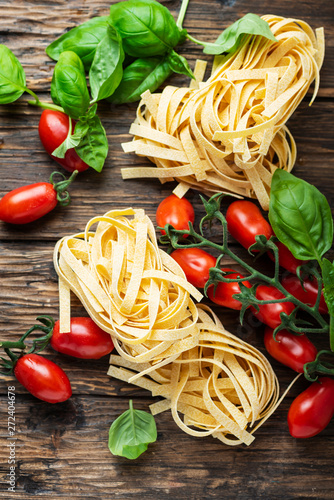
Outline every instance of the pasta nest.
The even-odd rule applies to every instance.
[[[150,390],[154,396],[163,396],[163,400],[150,406],[153,414],[170,409],[177,425],[187,433],[197,437],[212,435],[227,444],[252,443],[254,430],[265,421],[277,406],[279,391],[278,381],[267,359],[258,350],[227,331],[209,308],[194,303],[201,300],[202,294],[187,281],[181,267],[166,253],[158,248],[153,224],[143,211],[131,209],[115,210],[89,220],[84,232],[62,238],[55,246],[54,263],[59,279],[60,313],[60,333],[70,332],[70,291],[77,296],[93,320],[104,330],[111,334],[119,355],[111,355],[109,375]]]
[[[124,151],[148,157],[159,168],[139,167],[122,169],[123,179],[139,177],[157,177],[162,182],[176,180],[180,183],[173,192],[181,198],[190,187],[208,194],[223,192],[240,197],[256,197],[265,211],[269,209],[269,195],[272,176],[277,168],[292,170],[296,157],[296,147],[294,139],[285,124],[306,94],[312,82],[315,81],[312,103],[319,89],[319,72],[324,58],[324,33],[321,27],[314,32],[308,24],[302,21],[265,14],[263,18],[267,22],[277,41],[272,41],[260,36],[244,36],[238,50],[231,55],[215,57],[212,74],[206,82],[200,82],[204,75],[206,62],[200,60],[195,68],[196,82],[192,81],[189,88],[165,87],[162,93],[152,94],[148,91],[144,93],[137,110],[137,116],[129,131],[135,136],[132,142],[123,144]]]

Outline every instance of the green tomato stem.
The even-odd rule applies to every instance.
[[[330,334],[329,332],[330,338],[330,348],[333,353],[334,351],[334,319],[332,315],[330,317]]]
[[[0,343],[0,347],[4,349],[19,349],[24,350],[26,346],[22,340],[20,340],[15,342],[13,341],[1,341]]]

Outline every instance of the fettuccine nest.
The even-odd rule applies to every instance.
[[[203,60],[196,67],[197,82],[186,88],[166,87],[161,94],[143,93],[137,112],[137,117],[129,132],[135,136],[132,142],[123,144],[124,151],[148,157],[159,168],[122,168],[123,179],[139,177],[157,177],[162,182],[176,180],[180,183],[174,191],[181,198],[191,187],[210,195],[216,192],[225,192],[236,196],[257,198],[263,209],[268,210],[270,185],[273,173],[278,167],[291,171],[296,160],[296,148],[294,140],[285,124],[306,94],[311,84],[315,80],[312,102],[317,93],[319,85],[319,72],[324,58],[324,34],[322,28],[316,30],[316,35],[306,22],[270,15],[261,17],[268,23],[277,43],[260,36],[245,36],[238,50],[232,55],[216,56],[212,76],[204,83],[199,82],[204,75]]]
[[[149,389],[153,395],[164,396],[164,400],[153,405],[151,409],[154,414],[171,408],[174,420],[184,431],[194,436],[213,435],[227,444],[251,443],[253,438],[251,433],[276,409],[279,391],[278,381],[267,359],[255,348],[226,331],[210,309],[196,304],[202,297],[201,293],[188,283],[180,266],[167,254],[158,247],[153,224],[143,211],[130,209],[114,210],[89,221],[83,233],[64,237],[56,245],[54,255],[55,268],[59,277],[60,305],[60,332],[70,332],[70,291],[75,293],[93,320],[104,330],[111,334],[119,355],[111,355],[109,375]],[[184,421],[178,414],[184,413]]]

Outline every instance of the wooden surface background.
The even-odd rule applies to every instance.
[[[292,400],[307,384],[302,380],[298,381],[277,411],[257,433],[255,442],[249,447],[228,448],[212,438],[198,439],[188,436],[176,427],[169,412],[157,416],[158,440],[136,462],[112,456],[107,448],[108,430],[111,422],[128,407],[128,399],[132,397],[136,408],[147,410],[152,399],[148,392],[107,377],[108,359],[89,361],[77,360],[57,354],[49,347],[45,354],[65,369],[71,381],[74,396],[64,404],[52,405],[35,399],[11,377],[0,379],[0,456],[1,476],[0,497],[20,500],[32,498],[97,499],[234,499],[274,499],[307,498],[330,499],[334,498],[334,421],[318,436],[309,440],[296,440],[290,437],[286,422],[287,410]],[[114,107],[101,103],[100,115],[107,132],[110,148],[108,159],[101,175],[89,170],[78,177],[71,189],[72,205],[66,209],[58,208],[38,222],[22,228],[0,224],[1,312],[0,325],[1,339],[17,338],[32,325],[38,314],[58,315],[57,281],[52,262],[53,245],[59,237],[82,230],[88,219],[111,208],[132,206],[144,208],[153,219],[158,203],[171,192],[174,185],[145,180],[121,181],[120,168],[129,165],[146,165],[149,161],[122,153],[120,143],[130,138],[127,133],[135,114],[136,104]],[[299,147],[295,174],[315,184],[327,197],[334,208],[334,157],[333,153],[334,97],[334,2],[330,0],[283,0],[279,2],[247,0],[190,0],[185,26],[194,37],[214,41],[221,30],[248,12],[261,14],[270,13],[304,19],[314,28],[324,25],[326,36],[326,54],[319,95],[310,109],[306,98],[288,123]],[[67,30],[95,16],[108,14],[109,3],[98,0],[29,0],[0,0],[0,42],[11,48],[24,66],[29,86],[44,100],[50,100],[49,90],[54,63],[45,54],[46,46]],[[0,107],[0,195],[22,185],[48,179],[57,166],[44,151],[37,134],[40,110],[27,105],[27,96],[23,96],[17,103]],[[16,385],[16,493],[7,493],[8,472],[7,387]],[[238,314],[221,308],[214,308],[228,328],[263,350],[263,327],[247,319],[245,328],[238,326]],[[193,65],[196,58],[206,57],[211,65],[211,56],[203,56],[199,47],[187,41],[179,50]],[[272,362],[284,389],[294,376],[292,372]],[[197,194],[192,191],[187,198],[195,205],[198,221],[202,213]],[[165,4],[177,18],[180,0],[164,0]],[[187,78],[174,75],[169,81],[176,85],[187,85]],[[74,315],[85,313],[79,303],[74,299]]]

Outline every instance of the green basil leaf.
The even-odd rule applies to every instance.
[[[328,259],[324,258],[322,262],[322,274],[324,289],[324,296],[330,315],[334,317],[334,263],[331,263]]]
[[[126,411],[115,420],[110,427],[109,436],[109,450],[113,455],[122,456],[132,460],[137,458],[148,449],[148,444],[156,441],[157,437],[157,431],[154,417],[150,414],[144,411],[138,410],[133,410],[132,401],[130,401],[130,409]]]
[[[68,149],[74,148],[78,146],[88,131],[89,127],[88,123],[82,124],[78,121],[75,128],[75,132],[71,135],[70,130],[68,135],[61,145],[52,152],[52,155],[58,158],[64,158],[66,153]]]
[[[271,186],[270,198],[269,219],[275,233],[279,240],[286,245],[295,257],[302,260],[316,260],[320,262],[321,257],[331,247],[333,239],[333,221],[329,205],[324,195],[314,186],[281,169],[277,169],[274,174]]]
[[[135,61],[124,70],[122,79],[119,86],[110,98],[108,98],[108,101],[118,104],[129,102],[134,102],[140,100],[141,94],[147,90],[153,92],[173,73],[165,58],[159,58],[140,58]]]
[[[53,84],[53,99],[55,95],[58,102],[69,116],[74,119],[77,119],[87,111],[90,103],[90,98],[87,86],[85,73],[82,61],[74,52],[66,51],[61,54],[54,70],[52,86]]]
[[[123,46],[126,53],[136,57],[150,57],[159,55],[163,55],[178,44],[184,37],[184,31],[180,31],[170,11],[164,6],[154,0],[130,0],[113,4],[110,8],[110,13],[111,21],[121,36],[123,41]]]
[[[77,153],[82,160],[98,172],[101,172],[108,153],[108,142],[105,130],[98,116],[96,115],[86,120],[86,119],[81,120],[76,124],[75,131],[80,130],[88,124],[88,129],[86,133],[82,138],[78,146],[75,148]]]
[[[46,52],[49,57],[57,61],[59,58],[61,53],[65,51],[73,51],[80,57],[84,65],[86,71],[88,71],[94,58],[95,51],[97,46],[106,34],[108,25],[108,16],[104,16],[100,17],[95,17],[72,29],[58,38],[46,48]]]
[[[9,48],[4,45],[0,44],[0,104],[7,104],[15,101],[26,91],[26,84],[25,73],[19,61]]]
[[[113,93],[118,86],[122,78],[123,70],[122,65],[124,58],[124,52],[122,46],[122,41],[115,28],[109,25],[108,27],[106,36],[100,42],[96,49],[94,58],[89,73],[89,79],[93,101],[95,102],[108,97]]]
[[[223,31],[217,39],[215,43],[203,43],[205,46],[204,53],[216,55],[224,53],[234,53],[238,48],[244,35],[260,35],[272,41],[277,41],[270,29],[269,24],[258,16],[254,14],[248,13]]]
[[[177,53],[173,50],[168,54],[167,59],[167,61],[169,65],[173,72],[186,75],[187,76],[193,79],[195,79],[194,75],[190,68],[186,59],[182,56]]]

